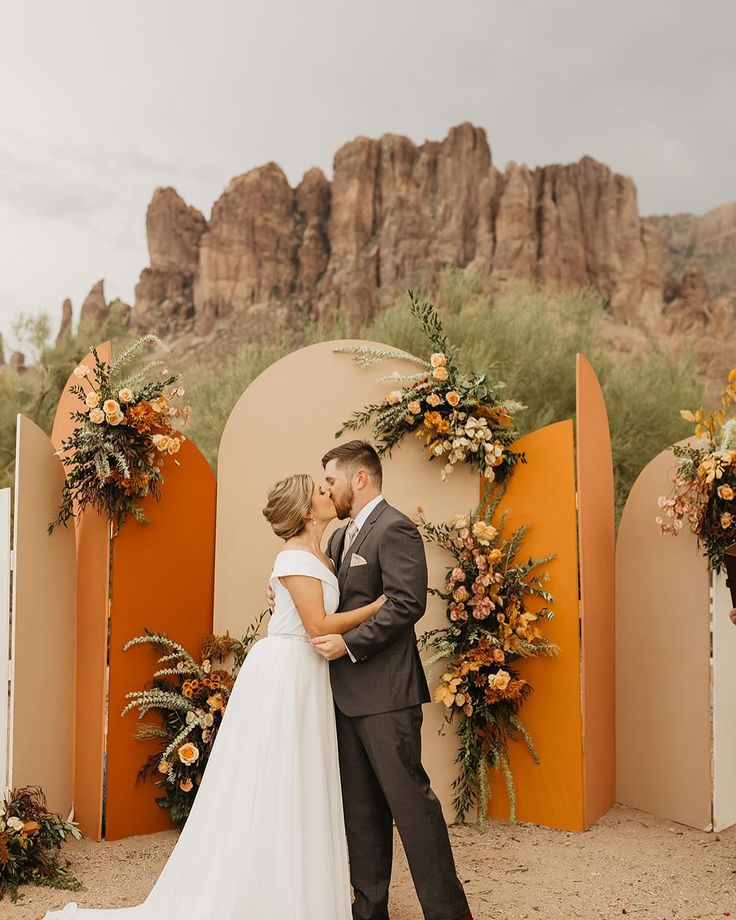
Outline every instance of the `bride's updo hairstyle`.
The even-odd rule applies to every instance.
[[[314,482],[309,474],[295,474],[276,483],[268,494],[267,503],[263,510],[263,514],[271,525],[275,534],[283,540],[287,540],[301,533],[305,527],[305,523],[312,511],[312,501]]]

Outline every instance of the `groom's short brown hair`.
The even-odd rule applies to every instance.
[[[364,469],[376,485],[380,488],[382,484],[382,464],[377,452],[371,443],[360,440],[353,440],[330,449],[321,459],[323,469],[330,461],[335,460],[337,467],[351,476],[359,469]]]

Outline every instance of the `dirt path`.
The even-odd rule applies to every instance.
[[[700,832],[617,805],[589,831],[578,835],[532,826],[491,822],[482,829],[472,826],[450,829],[458,865],[476,920],[610,920],[624,916],[654,920],[709,920],[736,915],[736,827],[719,834]],[[47,909],[60,907],[70,899],[86,907],[110,907],[137,904],[145,898],[173,846],[177,832],[167,832],[100,844],[86,840],[69,842],[62,851],[87,890],[69,894],[32,886],[24,887],[25,897],[14,906],[7,898],[0,903],[1,920],[40,920]],[[392,920],[421,920],[422,915],[415,896],[403,853],[397,837],[395,870],[392,886]]]

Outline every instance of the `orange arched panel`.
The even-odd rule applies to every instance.
[[[576,381],[576,430],[582,648],[582,686],[585,810],[585,827],[590,826],[615,803],[615,675],[614,582],[615,547],[613,462],[607,413],[603,394],[594,370],[584,356],[578,354]]]
[[[132,739],[138,712],[121,717],[127,691],[143,688],[155,671],[157,656],[148,644],[123,651],[126,641],[144,633],[144,628],[167,634],[197,658],[204,638],[212,631],[216,481],[210,465],[192,441],[186,439],[176,457],[166,457],[160,502],[150,498],[141,503],[150,523],[141,523],[129,518],[113,541],[110,649],[109,723],[108,727],[105,836],[109,840],[171,828],[168,811],[160,809],[153,799],[162,793],[150,778],[136,787],[136,773],[149,754],[158,749],[158,742],[143,742]]]
[[[561,653],[558,657],[523,660],[519,662],[519,671],[535,688],[521,710],[521,720],[530,732],[541,759],[537,766],[522,740],[510,746],[510,763],[516,786],[517,820],[569,830],[584,829],[578,592],[578,567],[573,426],[570,419],[537,430],[520,440],[517,447],[526,454],[528,463],[517,466],[502,506],[509,511],[506,534],[528,522],[529,528],[521,549],[522,557],[538,557],[554,552],[558,557],[546,567],[550,575],[548,589],[554,596],[554,619],[544,622],[545,634],[560,646]],[[509,805],[502,776],[493,774],[493,795],[489,815],[507,819]]]
[[[91,508],[74,520],[77,548],[77,588],[76,611],[74,787],[74,808],[75,818],[85,835],[97,840],[101,840],[103,776],[105,740],[105,702],[109,552],[109,527],[106,519]],[[72,373],[59,400],[54,421],[51,440],[56,450],[60,449],[62,440],[70,437],[75,427],[70,415],[72,411],[83,409],[81,402],[69,392],[69,387],[80,382]],[[98,355],[108,363],[113,359],[110,341],[97,346]],[[89,353],[81,362],[94,368],[94,357]]]

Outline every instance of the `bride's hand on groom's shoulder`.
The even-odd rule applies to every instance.
[[[337,634],[331,634],[323,636],[318,636],[312,639],[311,642],[316,651],[324,658],[329,661],[337,659],[347,655],[347,648],[341,635]]]

